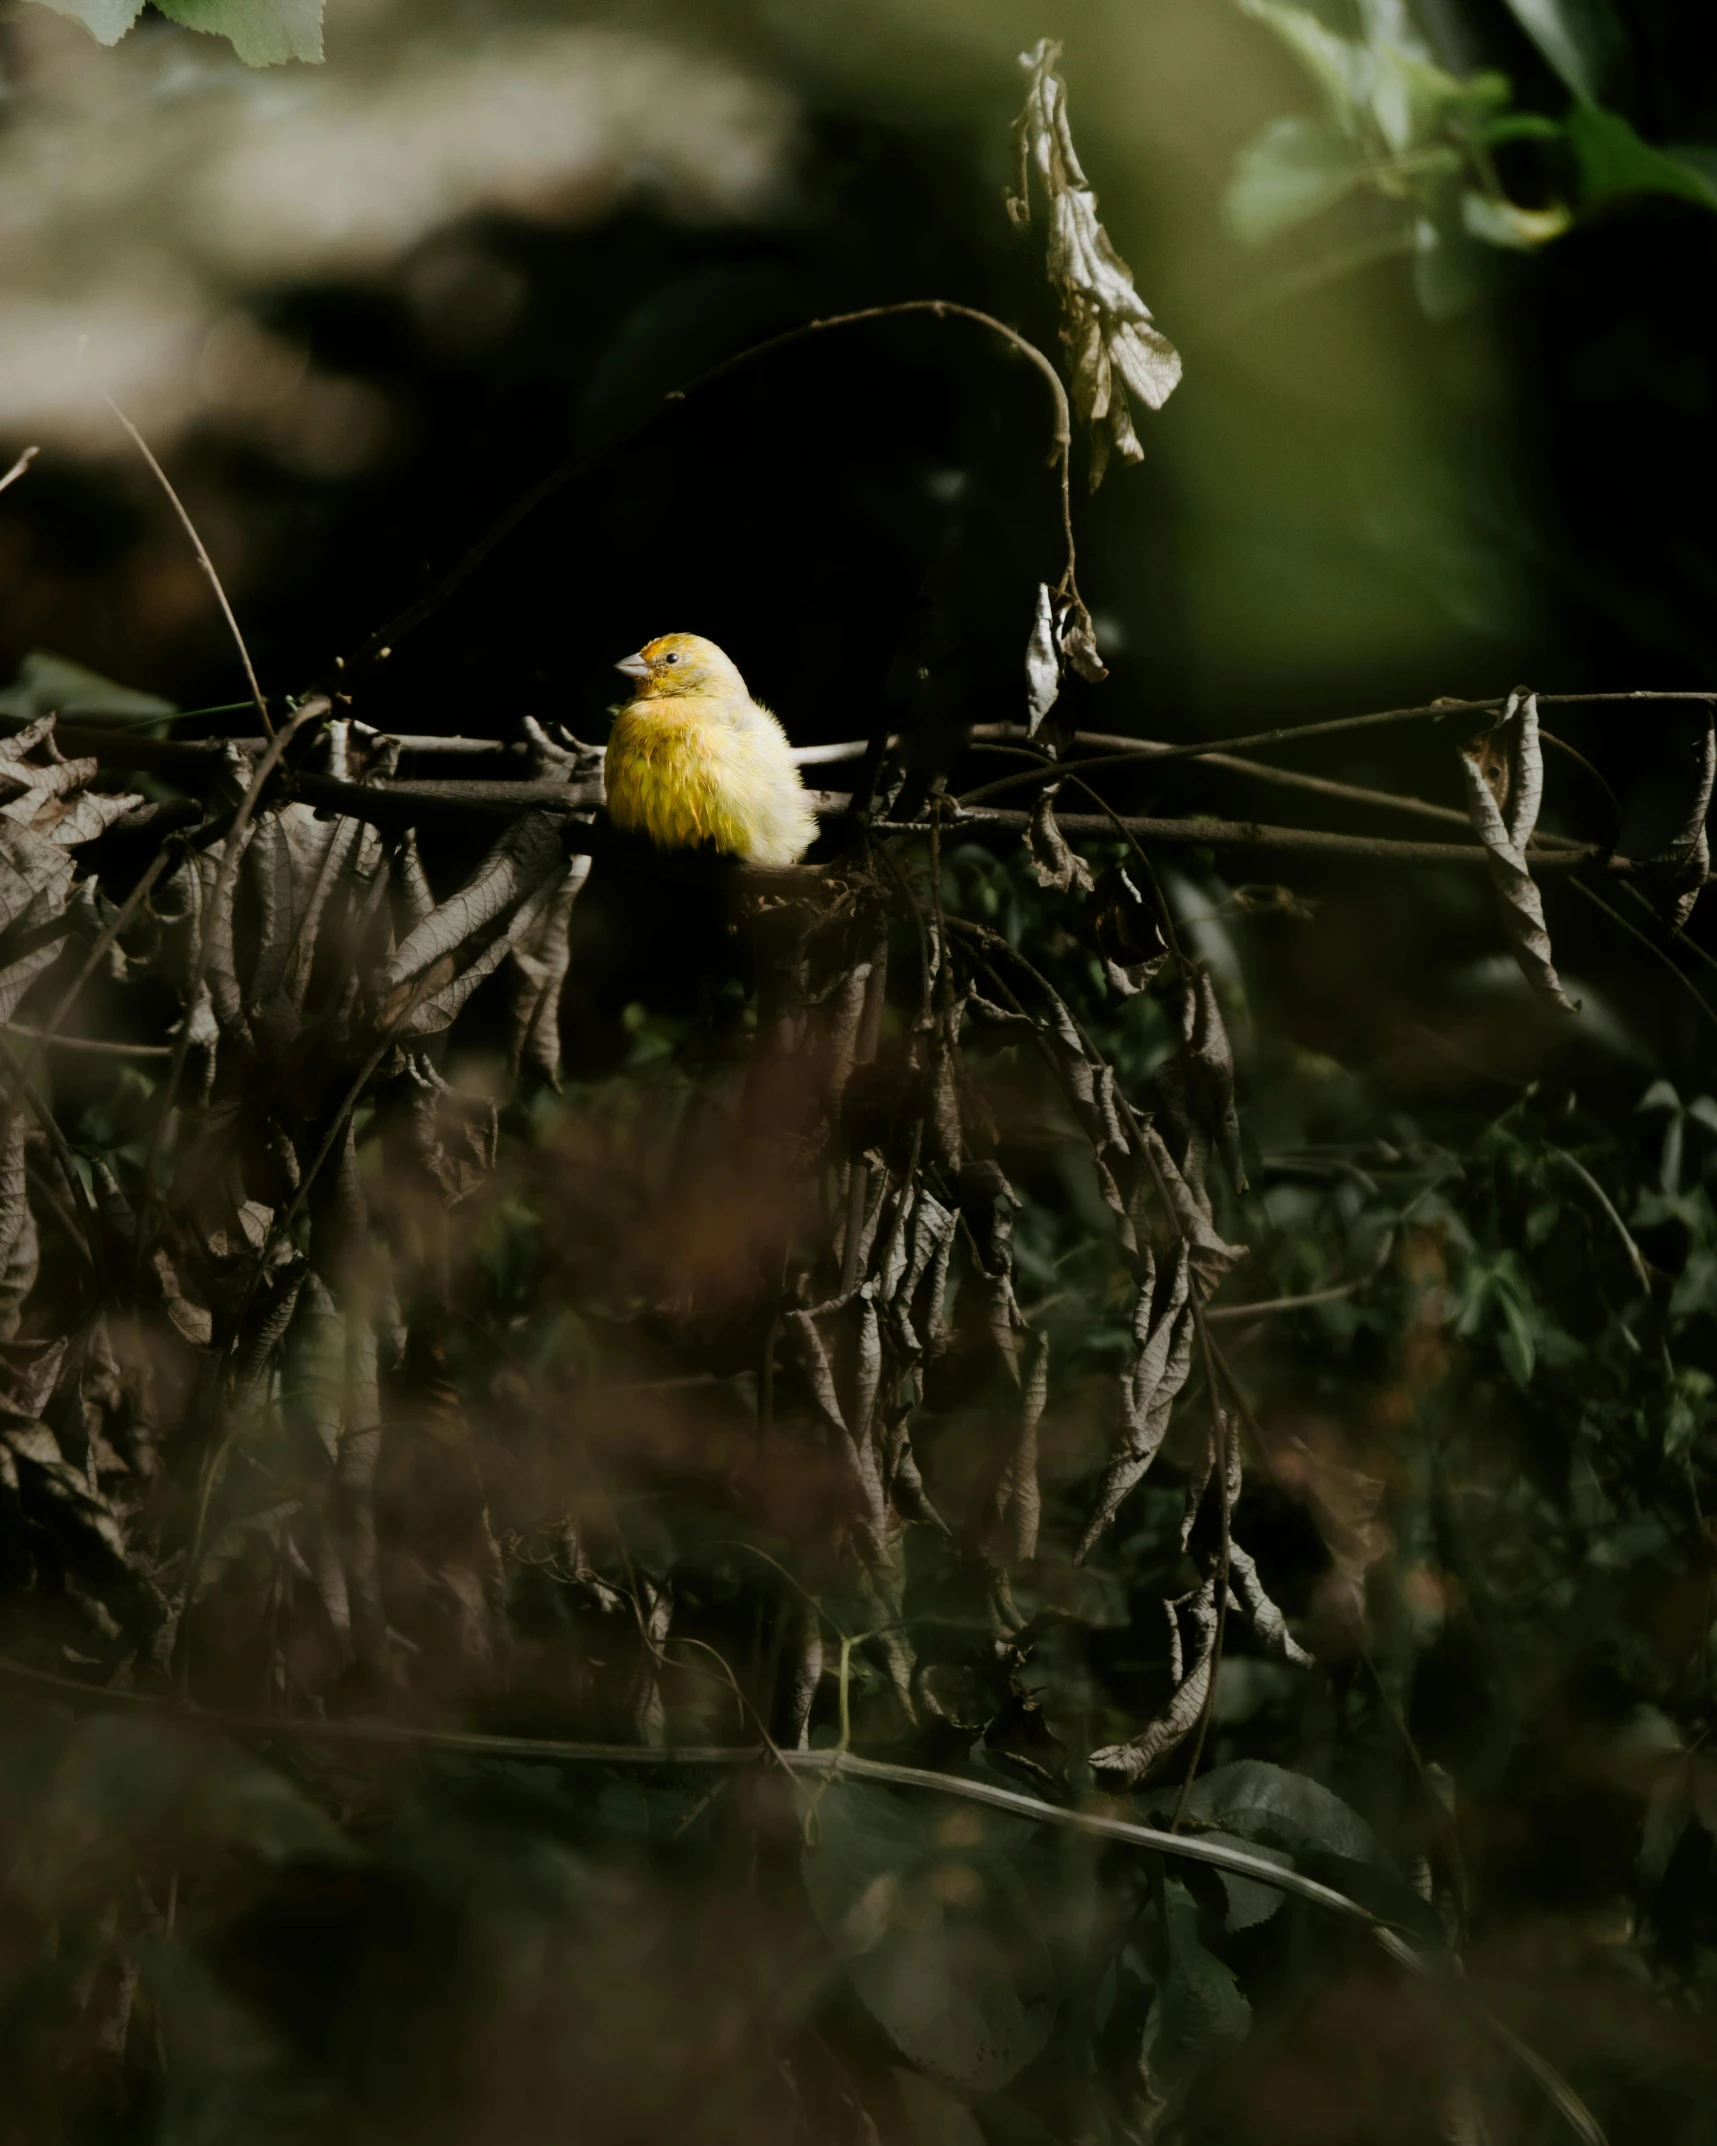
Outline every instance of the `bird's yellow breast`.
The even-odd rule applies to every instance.
[[[660,696],[634,702],[618,714],[606,754],[605,777],[609,815],[617,826],[646,834],[658,846],[672,848],[708,845],[731,856],[771,865],[794,863],[809,845],[816,827],[786,740],[774,718],[748,701],[730,708],[706,694],[677,699]]]

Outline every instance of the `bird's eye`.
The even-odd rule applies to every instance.
[[[680,655],[676,652],[667,652],[662,659],[665,664],[677,664],[680,660]]]

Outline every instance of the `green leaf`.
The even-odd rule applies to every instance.
[[[15,684],[0,692],[0,714],[28,722],[53,713],[68,721],[102,724],[157,723],[171,718],[178,710],[173,702],[117,684],[71,660],[43,651],[32,651],[22,659]]]
[[[1289,1851],[1323,1850],[1360,1863],[1371,1860],[1374,1844],[1370,1827],[1349,1805],[1311,1777],[1262,1761],[1245,1760],[1214,1769],[1195,1783],[1187,1802],[1187,1814],[1202,1826],[1223,1828],[1250,1841],[1268,1835]]]
[[[869,1784],[841,1783],[825,1793],[817,1808],[817,1837],[803,1855],[803,1877],[814,1914],[842,1956],[861,1999],[909,2060],[959,2087],[988,2091],[1001,2087],[1045,2046],[1053,2021],[1055,1981],[1051,1957],[1028,1892],[1011,1865],[1031,1836],[1028,1824],[967,1806],[943,1813]]]
[[[1687,165],[1646,143],[1622,116],[1582,103],[1569,114],[1565,127],[1580,167],[1584,205],[1645,193],[1667,194],[1693,202],[1707,209],[1717,208],[1717,188]]]
[[[1543,1199],[1534,1203],[1526,1218],[1524,1234],[1528,1248],[1536,1250],[1544,1244],[1554,1231],[1562,1211],[1561,1201],[1553,1199]]]
[[[143,0],[39,0],[43,4],[77,21],[103,46],[113,46],[128,31],[142,11]]]
[[[1498,1352],[1511,1379],[1523,1390],[1530,1384],[1537,1354],[1531,1325],[1525,1311],[1510,1292],[1498,1290],[1496,1300],[1503,1315],[1503,1326],[1497,1337]]]
[[[1510,11],[1546,61],[1575,96],[1593,105],[1597,102],[1627,42],[1624,28],[1609,0],[1505,0]]]
[[[1176,2114],[1199,2079],[1247,2038],[1251,2024],[1251,2009],[1229,1970],[1201,1941],[1197,1904],[1184,1884],[1171,1880],[1165,1887],[1169,1968],[1158,1988],[1141,2053],[1149,2088],[1158,2107],[1152,2129],[1158,2129]]]
[[[1246,243],[1260,244],[1331,205],[1365,175],[1365,156],[1352,140],[1325,122],[1297,115],[1278,119],[1239,154],[1225,205],[1232,229]]]
[[[1706,1250],[1696,1250],[1690,1254],[1672,1289],[1669,1308],[1672,1316],[1679,1319],[1717,1310],[1717,1256]]]
[[[1712,1395],[1717,1383],[1710,1374],[1694,1367],[1684,1366],[1677,1371],[1666,1415],[1663,1446],[1666,1458],[1674,1460],[1691,1451],[1701,1437],[1710,1419]]]
[[[322,27],[323,0],[157,0],[162,12],[186,28],[228,38],[241,61],[255,68],[294,60],[316,63],[323,59]]]
[[[1251,1928],[1267,1920],[1281,1907],[1286,1896],[1274,1888],[1256,1880],[1225,1870],[1218,1872],[1226,1897],[1225,1928],[1231,1932]],[[1293,1857],[1279,1848],[1219,1830],[1203,1833],[1204,1839],[1244,1849],[1284,1868],[1293,1868]]]
[[[177,1732],[153,1721],[100,1714],[82,1723],[69,1741],[56,1771],[54,1803],[34,1845],[33,1879],[48,1895],[96,1884],[105,1865],[125,1866],[146,1843],[175,1856],[235,1849],[272,1868],[306,1858],[347,1860],[352,1852],[337,1828],[285,1776],[232,1746]]]

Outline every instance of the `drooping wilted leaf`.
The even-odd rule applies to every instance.
[[[75,869],[66,849],[0,816],[0,932],[24,923],[44,923],[64,909]]]
[[[0,793],[11,793],[0,807],[0,816],[64,847],[74,847],[95,837],[142,802],[141,796],[130,793],[97,795],[85,787],[100,774],[100,761],[91,757],[66,759],[60,753],[54,736],[56,717],[51,712],[30,722],[22,729],[0,740]]]
[[[1158,1086],[1171,1101],[1181,1134],[1180,1171],[1194,1190],[1202,1192],[1209,1153],[1218,1152],[1236,1192],[1245,1192],[1246,1182],[1241,1160],[1233,1053],[1210,971],[1203,963],[1189,964],[1182,978],[1179,1011],[1182,1047],[1158,1072]]]
[[[1214,1575],[1182,1596],[1163,1603],[1170,1635],[1171,1696],[1159,1714],[1125,1743],[1104,1747],[1089,1754],[1092,1770],[1131,1783],[1143,1781],[1161,1760],[1175,1750],[1195,1728],[1204,1709],[1213,1676],[1217,1615]]]
[[[1109,985],[1122,997],[1134,996],[1159,972],[1169,952],[1154,905],[1146,901],[1127,866],[1113,862],[1098,877],[1081,918],[1081,932],[1102,958]]]
[[[1230,1570],[1233,1586],[1260,1642],[1266,1650],[1300,1666],[1309,1666],[1314,1658],[1292,1637],[1282,1612],[1265,1589],[1255,1561],[1238,1543],[1231,1541],[1229,1555]]]
[[[39,1240],[29,1197],[26,1157],[26,1128],[23,1110],[17,1102],[6,1103],[0,1130],[0,1340],[11,1341],[19,1334],[24,1305],[34,1287],[39,1269]]]
[[[979,1541],[984,1553],[1005,1568],[1035,1557],[1043,1501],[1038,1479],[1038,1431],[1048,1391],[1049,1347],[1047,1336],[1033,1332],[1027,1338],[1019,1381],[1019,1419],[980,1526]]]
[[[560,1063],[560,1005],[570,961],[570,928],[573,908],[589,874],[590,858],[581,856],[568,860],[563,878],[526,928],[510,939],[509,950],[515,976],[508,1012],[510,1055],[516,1067],[527,1067],[544,1080],[557,1083]]]
[[[1685,818],[1665,856],[1666,919],[1672,931],[1680,932],[1689,920],[1711,869],[1707,820],[1717,768],[1717,717],[1708,708],[1704,727],[1694,749],[1692,786]]]
[[[1132,462],[1143,458],[1129,406],[1129,392],[1151,409],[1159,409],[1179,382],[1182,361],[1136,292],[1131,274],[1098,219],[1096,199],[1079,164],[1068,126],[1065,85],[1055,71],[1060,45],[1047,38],[1020,60],[1030,77],[1027,101],[1014,129],[1019,178],[1008,202],[1010,215],[1021,225],[1030,219],[1030,175],[1034,170],[1045,195],[1048,217],[1047,268],[1061,304],[1075,404],[1091,430],[1090,484],[1099,485],[1111,450]]]
[[[1026,838],[1033,875],[1040,886],[1055,892],[1089,891],[1094,882],[1089,866],[1068,844],[1054,813],[1054,799],[1061,785],[1049,783],[1039,793],[1033,804]]]
[[[1059,696],[1061,664],[1059,642],[1050,591],[1046,585],[1040,584],[1034,621],[1025,656],[1027,696],[1027,733],[1034,737],[1044,718]]]
[[[1125,1498],[1150,1469],[1167,1432],[1174,1401],[1185,1384],[1191,1368],[1194,1327],[1188,1302],[1192,1270],[1187,1247],[1182,1244],[1161,1276],[1155,1255],[1147,1250],[1133,1317],[1134,1360],[1122,1377],[1120,1421],[1114,1449],[1089,1517],[1074,1554],[1081,1563],[1113,1520]]]
[[[545,892],[564,861],[558,820],[546,812],[527,812],[511,823],[465,886],[413,927],[383,969],[379,982],[384,1023],[405,1018],[413,987],[427,976],[434,992],[452,987],[474,961],[492,952],[491,970],[507,951],[499,936],[507,923],[533,895]],[[419,990],[417,1011],[431,1001]]]
[[[1506,781],[1495,781],[1480,746],[1463,747],[1461,757],[1470,820],[1484,845],[1503,921],[1518,963],[1536,993],[1558,1012],[1575,1013],[1579,1007],[1567,997],[1556,974],[1540,894],[1525,857],[1535,830],[1542,798],[1543,776],[1536,695],[1520,689],[1510,695],[1505,717]],[[1497,796],[1498,788],[1506,795],[1506,814]]]

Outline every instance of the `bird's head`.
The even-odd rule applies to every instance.
[[[634,682],[634,698],[746,695],[744,683],[732,661],[714,643],[693,634],[673,633],[650,641],[640,651],[620,661],[616,667]]]

